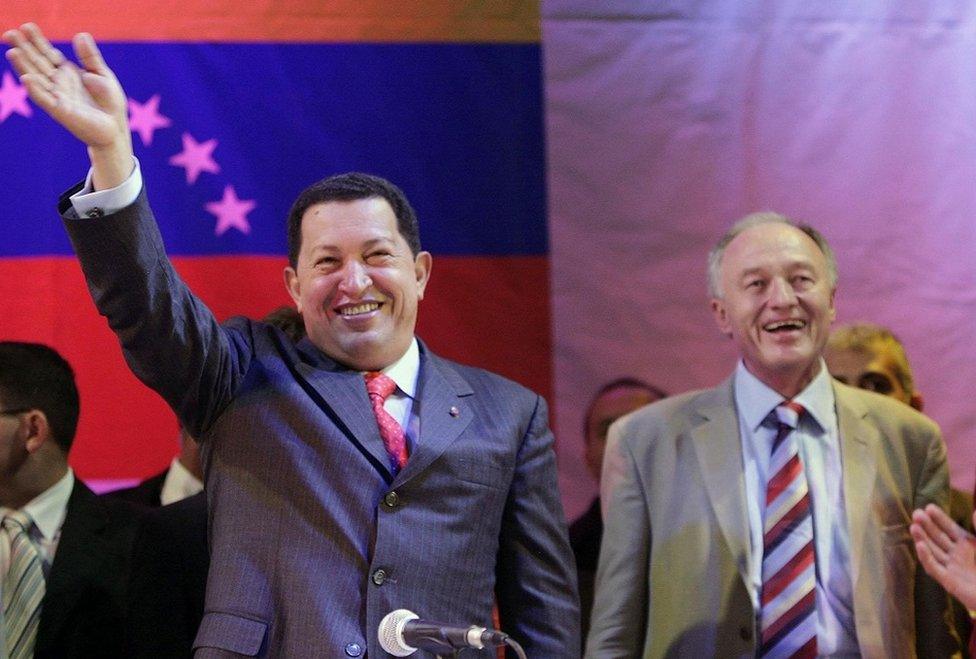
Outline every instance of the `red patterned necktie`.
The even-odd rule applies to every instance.
[[[815,590],[816,574],[812,513],[807,482],[793,431],[805,409],[797,403],[788,401],[776,407],[778,427],[771,454],[765,504],[760,624],[761,628],[761,645],[757,656],[765,658],[796,657],[817,657]]]
[[[380,434],[390,458],[395,473],[405,465],[408,457],[405,434],[401,425],[385,410],[384,405],[385,400],[396,388],[395,382],[386,375],[379,372],[368,372],[364,374],[366,387],[378,425]]]

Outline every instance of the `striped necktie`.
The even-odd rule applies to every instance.
[[[776,408],[778,427],[771,454],[765,504],[761,602],[760,611],[761,642],[758,656],[764,658],[815,657],[817,653],[815,592],[816,573],[812,514],[808,486],[793,431],[805,409],[795,402],[787,401]]]
[[[7,659],[29,659],[33,654],[45,585],[41,557],[28,534],[34,523],[28,514],[18,510],[3,518],[0,533],[0,565],[6,568],[2,581],[3,633]]]

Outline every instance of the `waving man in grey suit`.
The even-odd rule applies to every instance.
[[[952,646],[951,624],[942,618],[915,620],[913,603],[916,563],[908,530],[913,510],[929,502],[947,503],[948,487],[945,447],[935,424],[899,402],[832,381],[820,357],[834,313],[837,272],[833,254],[820,233],[770,212],[740,220],[719,242],[708,259],[711,305],[720,329],[734,341],[742,357],[731,377],[719,387],[665,399],[622,418],[610,428],[602,486],[605,528],[587,657],[829,656],[912,657],[917,636],[945,635]]]
[[[92,166],[90,178],[62,197],[60,208],[96,304],[117,334],[133,371],[163,396],[203,448],[210,521],[211,559],[204,617],[195,642],[196,657],[385,657],[377,641],[377,624],[391,610],[407,608],[428,619],[489,626],[496,597],[503,627],[534,657],[571,657],[579,654],[579,616],[573,564],[558,492],[546,406],[538,396],[500,377],[438,358],[414,337],[416,315],[430,274],[431,254],[421,251],[415,215],[399,189],[380,178],[358,174],[337,175],[312,185],[299,196],[290,212],[287,287],[304,318],[307,337],[296,344],[272,325],[236,318],[221,326],[184,285],[166,257],[132,153],[124,92],[88,34],[77,35],[74,44],[82,69],[66,61],[34,25],[7,32],[10,58],[35,102],[87,144]]]

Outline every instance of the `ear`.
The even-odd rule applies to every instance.
[[[300,289],[300,281],[296,271],[292,266],[286,266],[283,272],[286,289],[296,305],[299,313],[302,312]]]
[[[911,407],[920,412],[924,411],[923,410],[924,404],[924,400],[921,394],[916,392],[912,394],[909,403]]]
[[[30,454],[36,453],[51,437],[51,430],[48,421],[44,412],[40,410],[34,409],[26,413],[23,418],[21,429],[25,433],[24,442],[26,451]]]
[[[723,334],[731,337],[731,324],[729,320],[728,313],[724,301],[720,298],[712,298],[710,303],[713,315],[718,327]]]
[[[831,289],[829,299],[829,306],[830,322],[833,323],[836,319],[835,297],[836,289]]]
[[[420,251],[415,258],[415,274],[417,283],[418,299],[422,301],[426,285],[429,279],[432,267],[432,257],[430,253],[425,251]]]

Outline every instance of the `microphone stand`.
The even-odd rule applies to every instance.
[[[514,650],[519,659],[527,659],[523,649],[515,640],[508,636],[505,641],[505,645]],[[464,648],[460,649],[456,649],[449,655],[439,654],[435,655],[436,659],[460,659],[460,654],[463,650],[469,648]]]

